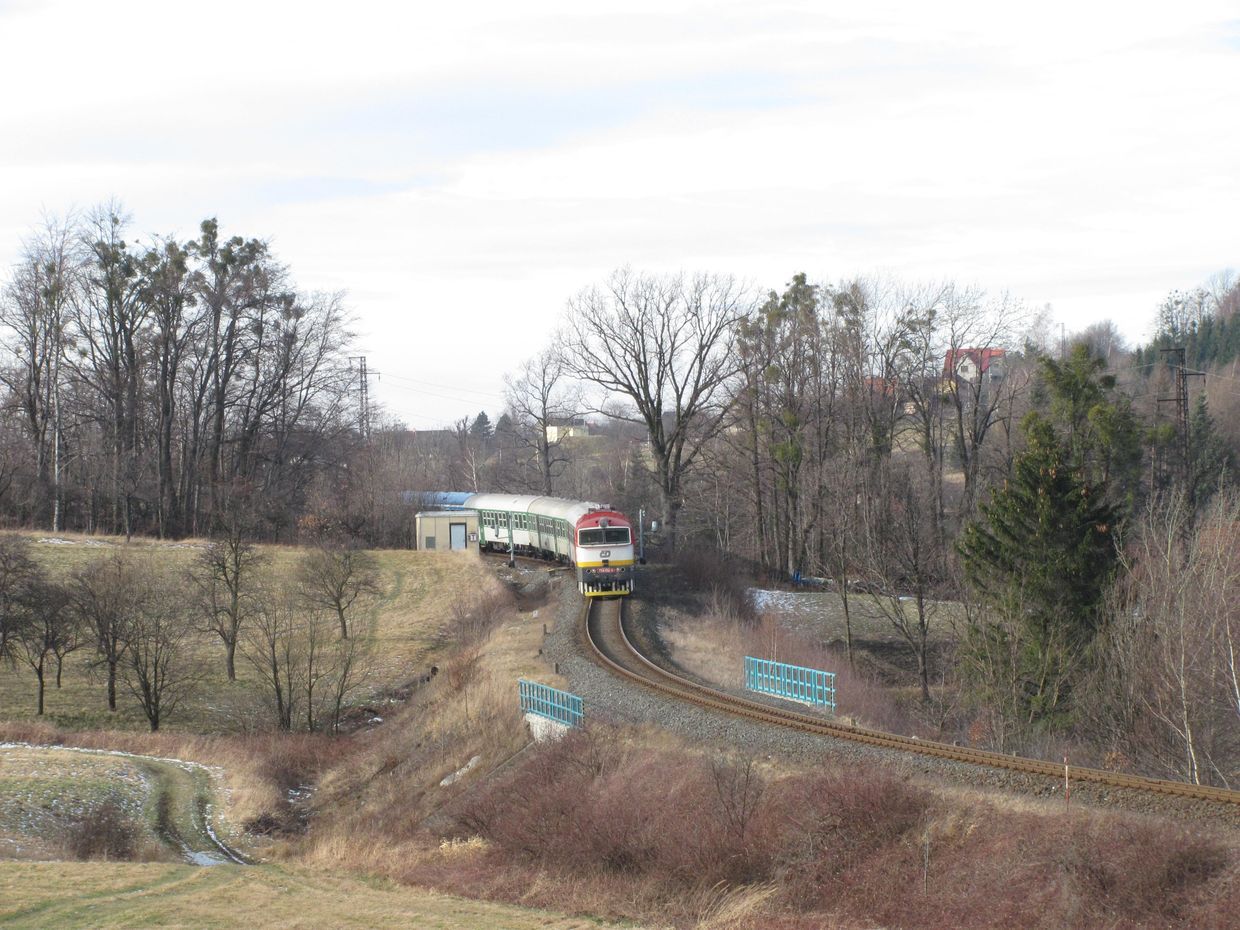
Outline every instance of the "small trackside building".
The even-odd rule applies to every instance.
[[[415,515],[415,529],[417,550],[425,551],[479,551],[479,515],[477,510],[463,510],[422,511]]]

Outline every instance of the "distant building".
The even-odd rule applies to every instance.
[[[589,424],[582,418],[574,418],[550,423],[546,426],[546,434],[547,442],[553,444],[569,438],[581,438],[590,436]]]
[[[945,380],[959,379],[973,384],[983,377],[992,382],[1002,380],[1005,374],[1006,358],[1006,350],[1001,348],[962,348],[948,351],[945,358],[943,376]]]

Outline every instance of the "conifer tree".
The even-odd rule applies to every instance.
[[[1105,359],[1093,354],[1087,345],[1076,344],[1066,359],[1059,361],[1046,357],[1039,359],[1041,387],[1047,396],[1050,419],[1061,432],[1068,455],[1067,461],[1085,480],[1109,489],[1113,500],[1123,501],[1130,509],[1138,492],[1141,478],[1141,460],[1140,429],[1129,398],[1118,389],[1115,376],[1108,373]]]
[[[493,435],[493,428],[490,419],[485,411],[480,411],[473,421],[470,427],[469,432],[472,437],[482,440],[489,440]]]
[[[1191,451],[1190,500],[1199,508],[1206,503],[1220,485],[1234,475],[1235,462],[1232,451],[1216,430],[1213,418],[1210,413],[1205,393],[1198,396],[1189,425],[1189,446]]]
[[[1015,462],[1012,479],[982,507],[982,518],[966,527],[959,546],[968,579],[987,607],[968,632],[965,659],[983,699],[1000,705],[1023,726],[1053,725],[1067,711],[1072,682],[1098,627],[1102,598],[1117,561],[1114,507],[1105,501],[1104,488],[1086,483],[1081,466],[1073,464],[1071,450],[1045,418],[1033,412],[1022,425],[1029,447]]]

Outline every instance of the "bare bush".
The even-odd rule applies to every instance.
[[[450,626],[446,634],[449,640],[462,646],[483,641],[513,612],[512,597],[505,592],[488,592],[477,595],[456,597],[449,606]]]
[[[926,790],[880,771],[869,770],[793,779],[783,784],[776,803],[791,842],[782,854],[785,877],[784,892],[788,899],[827,908],[838,893],[835,882],[842,874],[916,832],[924,825],[934,808],[932,795]]]
[[[259,674],[277,727],[287,732],[303,724],[309,731],[329,725],[333,732],[339,732],[347,700],[362,685],[369,673],[373,639],[369,627],[354,617],[354,636],[343,638],[335,635],[337,616],[324,610],[307,610],[299,592],[269,582],[256,599],[257,609],[242,638],[242,653]]]
[[[64,830],[64,842],[67,850],[73,859],[84,860],[94,859],[127,861],[136,858],[141,837],[141,829],[118,803],[109,799],[93,807],[81,816],[68,823]]]
[[[1115,755],[1141,762],[1146,771],[1199,783],[1235,786],[1240,780],[1240,597],[1240,495],[1222,492],[1195,524],[1184,497],[1153,501],[1141,518],[1125,557],[1128,571],[1110,603],[1109,620],[1101,640],[1102,657],[1092,683],[1093,699],[1083,703],[1084,732]]]

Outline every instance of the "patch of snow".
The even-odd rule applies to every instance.
[[[760,612],[772,609],[785,610],[793,607],[800,596],[797,592],[752,588],[748,590],[754,604],[755,609]]]
[[[187,859],[191,864],[201,866],[213,866],[226,864],[230,861],[221,856],[210,852],[200,852],[192,851],[187,849],[185,853]]]
[[[475,755],[463,766],[455,772],[442,779],[440,783],[440,787],[446,787],[456,782],[480,763],[481,759],[481,755]]]
[[[533,739],[537,742],[543,742],[549,740],[559,739],[565,735],[570,728],[566,725],[537,714],[526,713],[524,717]]]

